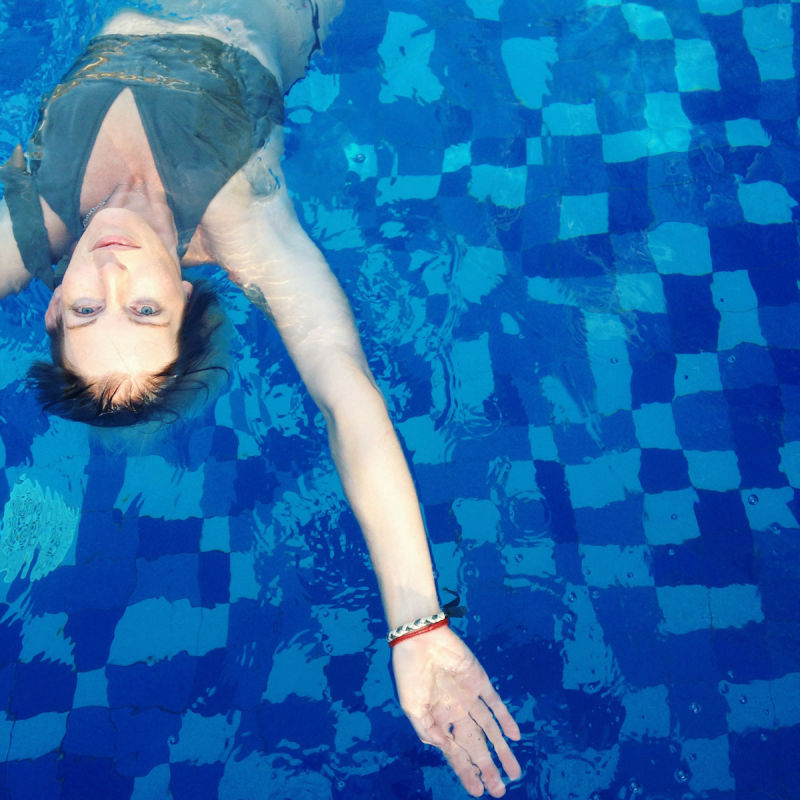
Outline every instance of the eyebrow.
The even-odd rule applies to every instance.
[[[126,318],[133,324],[149,327],[167,327],[171,324],[169,319],[163,322],[147,322],[140,318],[128,316]],[[85,322],[74,324],[65,324],[65,328],[72,330],[81,328],[85,328],[95,323],[101,317],[95,316],[87,322]]]

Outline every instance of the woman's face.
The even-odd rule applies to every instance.
[[[191,284],[182,280],[176,253],[167,248],[150,225],[139,215],[126,209],[110,208],[97,212],[78,242],[60,287],[56,289],[46,314],[46,325],[49,331],[54,331],[60,318],[64,324],[63,353],[65,364],[87,381],[92,382],[114,375],[149,376],[164,368],[177,357],[177,339]]]

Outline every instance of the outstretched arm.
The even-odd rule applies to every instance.
[[[262,152],[260,181],[245,168],[226,188],[227,201],[211,209],[205,245],[252,301],[261,307],[274,322],[309,391],[326,419],[331,449],[345,492],[363,531],[380,589],[389,628],[439,611],[428,544],[412,479],[381,395],[368,368],[348,302],[319,250],[310,240],[298,222],[280,170],[279,159]],[[517,739],[519,732],[473,655],[451,630],[441,629],[401,642],[394,649],[394,669],[401,703],[423,741],[440,746],[467,789],[474,794],[485,785],[497,797],[505,791],[483,738],[488,735],[510,777],[519,777],[519,769],[491,715],[493,711],[506,734]],[[263,186],[260,196],[252,187]]]

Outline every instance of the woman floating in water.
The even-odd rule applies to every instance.
[[[487,746],[487,738],[509,777],[518,778],[521,771],[505,740],[520,738],[517,726],[472,653],[450,629],[438,601],[426,538],[414,486],[383,402],[366,362],[347,300],[322,255],[299,224],[281,171],[283,95],[304,74],[311,54],[318,48],[343,0],[269,0],[216,3],[173,0],[155,17],[129,11],[114,16],[44,103],[25,156],[19,147],[3,170],[6,197],[0,205],[0,296],[21,291],[35,275],[54,290],[45,317],[55,363],[35,366],[33,374],[45,403],[56,413],[95,424],[127,424],[152,417],[191,378],[205,358],[214,329],[213,294],[182,279],[182,267],[216,263],[275,324],[308,389],[325,416],[337,470],[365,536],[378,579],[391,637],[393,665],[401,704],[421,739],[440,748],[469,793],[503,795],[505,788]]]

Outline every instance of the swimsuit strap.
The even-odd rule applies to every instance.
[[[52,291],[54,287],[54,275],[50,261],[50,246],[35,178],[26,168],[22,147],[18,145],[9,159],[0,169],[0,176],[5,188],[5,199],[11,220],[13,233],[25,268],[33,277],[38,278]]]

